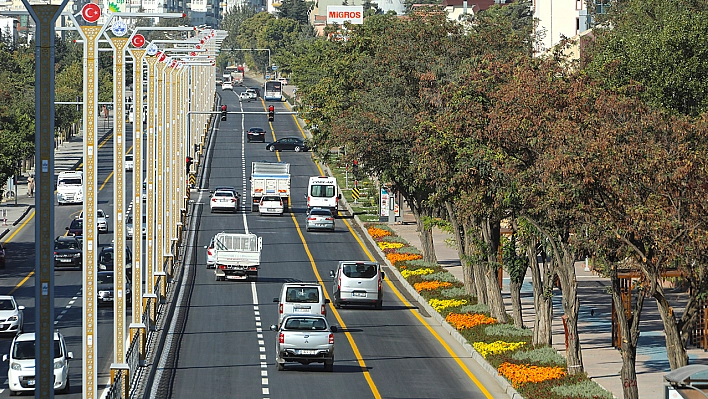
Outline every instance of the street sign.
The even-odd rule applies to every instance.
[[[272,70],[274,71],[278,69],[278,66],[274,64],[272,66]]]
[[[271,75],[265,75],[266,80],[267,79],[270,79],[271,77]]]

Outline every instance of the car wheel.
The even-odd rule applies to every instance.
[[[252,205],[251,213],[252,212],[257,212],[258,210],[258,206]]]
[[[336,309],[340,309],[341,308],[341,304],[337,298],[335,297],[333,300],[333,304]]]
[[[294,149],[295,152],[301,152],[302,150],[303,149],[299,146],[295,146]]]
[[[285,369],[285,365],[284,362],[278,362],[276,359],[276,367],[277,371],[283,371]]]
[[[18,391],[11,391],[10,389],[9,396],[19,396],[20,394],[20,392]]]
[[[324,365],[325,370],[329,372],[333,372],[333,367],[334,359],[330,360],[325,360]]]
[[[310,232],[311,230],[308,226],[306,229],[307,232]]]
[[[69,394],[70,392],[70,381],[67,376],[67,379],[65,387],[61,392],[63,394]]]
[[[375,309],[380,310],[382,309],[382,300],[380,300],[375,303]]]
[[[275,152],[276,148],[274,147],[276,146],[270,145],[268,148],[269,151],[274,152]]]

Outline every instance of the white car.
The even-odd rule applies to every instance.
[[[213,213],[217,211],[224,211],[237,212],[239,204],[239,198],[235,195],[233,191],[225,190],[218,190],[209,196],[211,197],[210,204],[210,211]]]
[[[12,342],[9,355],[3,355],[3,360],[9,362],[8,375],[8,384],[11,396],[23,392],[30,392],[34,391],[36,384],[35,353],[35,333],[24,333],[16,336]],[[73,358],[73,353],[67,351],[64,336],[55,330],[54,335],[54,389],[63,393],[70,393],[69,367],[69,360]]]
[[[107,220],[109,217],[103,210],[99,209],[97,211],[96,217],[97,229],[99,233],[104,233],[108,232],[108,227]],[[83,212],[82,210],[77,219],[84,219],[83,216]]]
[[[230,82],[223,82],[222,85],[222,90],[229,90],[233,91],[233,84]]]
[[[125,156],[125,170],[128,171],[133,171],[134,167],[134,161],[133,156],[132,154],[128,154],[126,155]]]
[[[18,334],[23,331],[23,314],[24,306],[18,306],[13,296],[7,295],[2,295],[0,298],[0,333],[9,333]]]
[[[244,102],[242,101],[247,101],[256,100],[257,98],[255,91],[244,91],[239,94],[239,101]]]
[[[206,267],[207,269],[214,268],[215,266],[215,262],[214,251],[215,241],[214,237],[212,237],[208,245],[204,247],[206,250]]]
[[[259,214],[262,215],[266,214],[283,215],[284,209],[284,205],[282,199],[278,196],[267,195],[262,197],[259,206]]]

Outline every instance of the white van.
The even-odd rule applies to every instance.
[[[12,342],[9,355],[3,355],[3,361],[9,362],[8,375],[8,383],[11,395],[23,392],[31,392],[35,390],[36,383],[35,366],[35,333],[24,333],[16,336]],[[55,331],[54,336],[54,390],[64,393],[69,393],[70,389],[69,370],[69,360],[73,358],[72,352],[67,352],[66,345],[63,335]]]
[[[273,302],[279,303],[278,310],[278,326],[281,323],[285,316],[290,314],[303,315],[309,314],[326,316],[326,304],[330,303],[329,299],[326,299],[321,285],[314,283],[283,283],[279,297],[273,299]]]
[[[79,171],[66,171],[64,172],[60,172],[57,179],[56,193],[58,204],[79,204],[83,203],[83,172]]]
[[[339,192],[336,178],[325,176],[313,176],[315,177],[310,177],[306,196],[307,200],[307,214],[312,208],[316,207],[325,208],[331,210],[333,215],[337,216],[338,206],[338,202],[342,195]]]
[[[383,282],[385,275],[380,266],[377,262],[363,261],[340,261],[336,270],[330,270],[330,277],[333,278],[333,303],[335,308],[339,308],[343,305],[354,304],[367,305],[371,305],[378,309],[382,309],[383,293]]]

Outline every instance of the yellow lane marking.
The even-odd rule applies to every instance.
[[[432,334],[456,362],[465,373],[488,399],[494,399],[491,395],[481,383],[463,362],[461,358],[454,353],[454,351],[432,327],[423,318],[420,314],[402,295],[388,277],[385,280],[391,290],[408,309],[411,314]],[[351,225],[346,219],[342,219],[352,235],[356,240],[364,251],[370,261],[376,261],[358,235],[353,229]]]
[[[342,329],[343,327],[345,335],[351,346],[358,363],[374,397],[380,399],[381,396],[373,380],[362,356],[350,332],[346,331],[346,326],[338,311],[334,307],[327,291],[324,286],[324,282],[321,277],[317,269],[316,264],[310,251],[307,243],[298,224],[294,214],[290,212],[290,214],[309,260],[313,271],[319,284],[323,287],[323,291],[326,298],[330,300],[330,309],[336,318]]]
[[[32,211],[26,220],[21,224],[19,228],[14,231],[7,239],[5,242],[11,241],[15,236],[17,234],[29,223],[29,221],[33,219],[35,215],[35,211],[33,209]],[[11,295],[28,280],[35,273],[33,269],[28,275],[21,280],[21,282],[16,285],[7,295]]]
[[[35,274],[33,269],[25,278],[10,291],[7,295],[11,295],[18,289]]]
[[[100,144],[99,142],[98,149],[99,149],[105,145],[113,136],[113,133],[110,133]],[[76,168],[76,170],[78,170],[82,169],[83,166],[83,162],[81,162]]]

